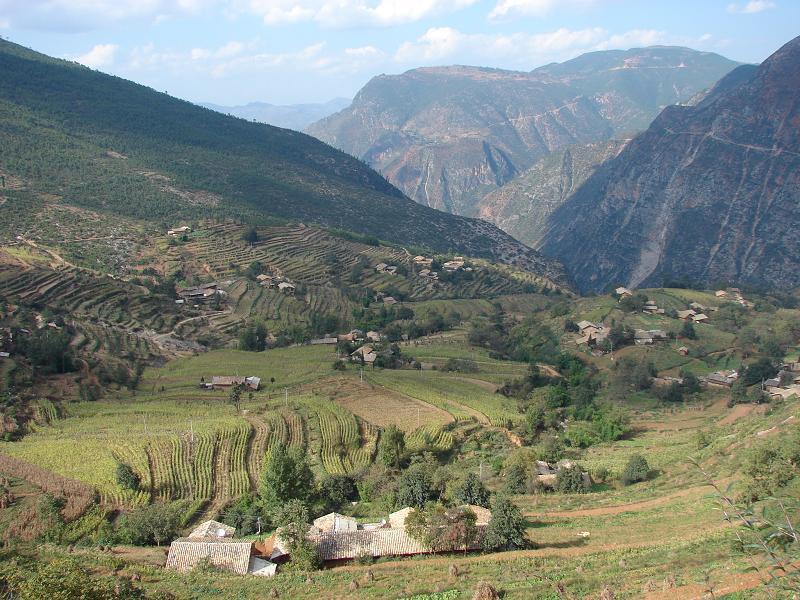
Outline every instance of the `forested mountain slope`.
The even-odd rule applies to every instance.
[[[370,163],[415,201],[453,213],[471,216],[479,213],[485,195],[511,181],[543,157],[568,146],[598,142],[645,128],[665,105],[686,102],[734,68],[736,63],[715,54],[673,47],[657,47],[621,51],[596,52],[529,72],[458,66],[415,69],[397,76],[376,76],[358,93],[350,107],[309,127],[309,133]]]
[[[65,61],[54,59],[5,41],[0,41],[0,171],[15,189],[4,192],[8,200],[0,208],[13,211],[15,194],[31,192],[78,206],[166,225],[179,219],[200,216],[230,216],[262,224],[274,219],[311,222],[355,231],[398,243],[414,244],[514,263],[530,270],[559,277],[559,268],[489,224],[440,213],[412,202],[367,165],[304,134],[229,117],[156,92],[148,88]]]
[[[800,38],[793,39],[758,67],[741,66],[720,82],[697,106],[667,107],[646,132],[636,137],[616,158],[604,164],[552,217],[542,247],[547,254],[564,260],[582,290],[601,290],[614,283],[635,287],[677,279],[708,283],[727,282],[789,288],[800,285],[800,174]]]

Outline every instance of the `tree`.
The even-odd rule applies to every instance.
[[[338,509],[347,502],[358,499],[358,492],[353,478],[347,475],[334,475],[329,475],[323,479],[320,485],[320,496],[325,505],[332,510]]]
[[[460,550],[466,551],[475,546],[478,540],[479,532],[476,525],[477,517],[471,509],[459,507],[447,510],[439,504],[432,504],[425,508],[413,511],[406,520],[406,528],[409,534],[427,548],[434,552]]]
[[[484,539],[484,547],[488,550],[506,550],[521,549],[528,546],[528,541],[526,537],[526,522],[519,509],[506,495],[496,496],[492,506],[492,515],[488,525]]]
[[[258,497],[254,494],[245,494],[238,499],[232,504],[226,507],[222,518],[222,522],[235,528],[238,535],[246,536],[259,533],[260,527],[264,527],[268,523],[269,519],[267,514],[262,507]]]
[[[142,591],[132,585],[129,580],[110,576],[95,577],[74,559],[57,558],[52,560],[37,561],[30,566],[12,568],[10,574],[3,577],[11,593],[8,597],[18,598],[22,600],[39,600],[45,598],[56,600],[65,600],[75,598],[86,600],[117,600],[123,598],[132,600],[145,597]]]
[[[244,351],[261,352],[265,350],[267,345],[268,330],[263,323],[255,323],[247,326],[241,330],[239,337],[239,349]]]
[[[380,439],[378,449],[378,454],[380,462],[385,465],[390,467],[399,468],[404,460],[405,454],[405,433],[393,424],[383,430]]]
[[[749,386],[759,384],[764,380],[772,378],[777,374],[778,370],[769,358],[764,357],[760,359],[746,368],[742,377],[745,385]]]
[[[241,399],[242,392],[245,387],[241,384],[234,384],[229,393],[229,401],[235,408],[238,413],[240,411]]]
[[[590,491],[590,487],[584,476],[583,471],[577,464],[570,467],[563,467],[558,471],[556,481],[556,490],[562,493],[586,493]]]
[[[266,506],[274,508],[293,499],[302,500],[305,504],[310,500],[314,487],[314,476],[303,452],[298,448],[289,448],[278,443],[272,450],[264,468],[259,489],[259,495]]]
[[[259,236],[257,231],[255,227],[249,227],[242,235],[242,239],[246,242],[252,245],[259,241]]]
[[[510,494],[523,494],[527,491],[528,473],[524,464],[516,463],[507,468],[506,475],[506,480],[504,488],[505,493]]]
[[[321,564],[320,556],[315,545],[305,537],[309,527],[309,514],[308,509],[303,502],[298,499],[292,499],[279,506],[276,511],[274,519],[275,523],[280,529],[279,535],[286,545],[292,560],[287,565],[288,570],[299,571],[303,572],[317,569]]]
[[[403,506],[410,506],[418,508],[422,508],[428,502],[436,499],[436,492],[433,486],[432,476],[429,465],[425,463],[415,463],[410,466],[401,476],[398,483],[397,500],[398,505]]]
[[[140,486],[140,476],[128,465],[121,462],[117,464],[116,473],[116,478],[117,482],[122,488],[130,490],[138,490]]]
[[[650,468],[645,458],[641,455],[635,454],[628,461],[622,475],[621,480],[624,485],[629,485],[646,480],[649,475]]]
[[[685,320],[680,332],[680,337],[687,339],[693,340],[697,340],[697,335],[693,324],[690,319]]]
[[[161,502],[157,502],[152,504],[138,507],[127,514],[122,529],[125,535],[134,545],[147,545],[155,543],[158,547],[163,542],[176,536],[180,520],[179,510],[175,506]]]
[[[489,492],[483,483],[474,472],[469,472],[461,484],[454,493],[453,500],[459,504],[473,505],[489,507]]]

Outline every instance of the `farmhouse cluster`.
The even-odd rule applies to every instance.
[[[166,564],[167,568],[185,572],[205,563],[242,575],[270,576],[275,574],[279,566],[292,560],[289,543],[283,538],[279,529],[265,540],[233,537],[236,529],[215,521],[207,521],[196,528],[186,537],[176,539],[171,543]],[[425,554],[434,551],[410,532],[406,522],[416,509],[406,507],[391,514],[380,522],[360,523],[354,518],[336,513],[330,513],[314,520],[305,535],[323,562],[328,564],[364,558],[398,557]],[[483,537],[491,519],[491,511],[483,507],[472,505],[466,505],[452,509],[473,513],[475,534],[465,546],[437,548],[437,551],[481,550]]]

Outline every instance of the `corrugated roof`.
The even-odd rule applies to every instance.
[[[220,537],[232,537],[235,532],[235,528],[232,527],[214,520],[210,520],[202,523],[192,530],[188,537],[193,538]],[[222,535],[218,534],[222,531]]]
[[[189,571],[202,561],[208,560],[216,567],[228,570],[241,575],[247,574],[252,550],[252,542],[243,540],[234,540],[230,538],[210,538],[181,538],[174,540],[170,546],[166,567],[181,572]]]

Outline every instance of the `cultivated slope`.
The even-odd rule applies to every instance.
[[[304,134],[232,118],[156,92],[148,88],[40,54],[0,40],[0,171],[22,187],[88,208],[165,224],[184,218],[212,215],[233,216],[262,223],[272,218],[313,222],[368,234],[394,242],[420,245],[513,263],[529,270],[559,278],[559,268],[491,225],[430,210],[411,201],[365,164]],[[0,209],[14,210],[13,193]]]
[[[681,48],[660,47],[588,54],[559,65],[550,65],[529,73],[460,66],[416,69],[397,76],[380,76],[371,80],[357,95],[350,107],[311,126],[307,132],[370,163],[416,202],[470,217],[478,213],[484,195],[507,183],[547,154],[572,145],[599,142],[633,130],[642,130],[666,104],[685,102],[729,72],[737,64],[720,56]]]
[[[724,79],[695,107],[667,107],[647,131],[634,139],[618,157],[606,163],[553,215],[542,248],[547,254],[564,259],[582,290],[600,290],[611,284],[644,285],[675,278],[708,283],[723,281],[786,287],[800,286],[800,98],[800,38],[795,38],[758,67],[741,66]]]

